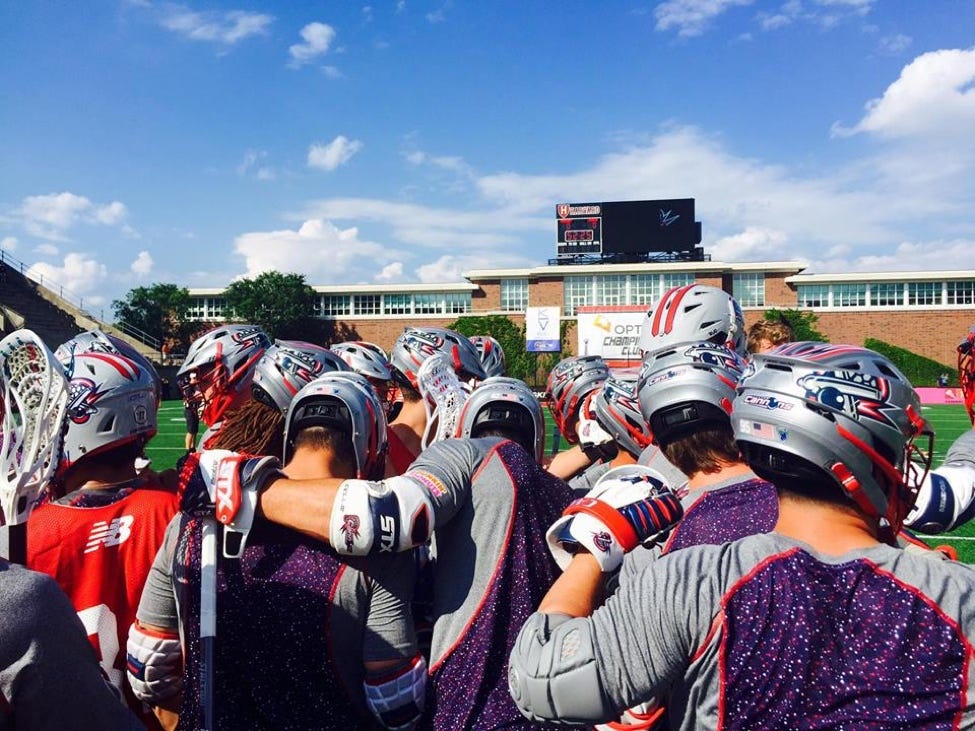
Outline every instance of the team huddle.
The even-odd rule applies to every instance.
[[[434,327],[407,327],[389,351],[359,340],[325,346],[269,338],[258,326],[218,326],[193,342],[176,378],[186,402],[209,428],[171,471],[153,472],[144,450],[156,432],[162,382],[150,362],[126,343],[96,330],[51,349],[27,330],[0,341],[2,555],[0,562],[0,729],[539,729],[570,725],[603,729],[975,729],[975,569],[914,536],[952,530],[975,516],[975,429],[953,442],[942,465],[931,466],[933,434],[912,384],[886,357],[862,347],[791,341],[788,333],[764,324],[747,333],[739,304],[721,289],[697,284],[667,290],[644,317],[639,374],[613,373],[599,356],[565,357],[550,372],[544,399],[568,448],[548,458],[542,404],[526,383],[506,376],[503,350],[495,339]],[[958,345],[959,376],[968,413],[975,423],[975,326]]]

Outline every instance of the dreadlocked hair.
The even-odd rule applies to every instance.
[[[251,400],[240,407],[231,411],[223,421],[213,443],[209,448],[222,449],[256,455],[272,455],[280,457],[283,442],[284,418],[278,409],[268,406],[256,400]]]

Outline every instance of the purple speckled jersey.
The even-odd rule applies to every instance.
[[[489,439],[472,440],[449,440],[429,448],[410,469],[433,473],[449,492],[460,493],[466,490],[455,483],[464,469],[446,470],[441,466],[466,464],[471,496],[451,519],[436,529],[435,620],[432,644],[426,727],[442,731],[462,729],[530,729],[545,728],[522,717],[513,702],[507,688],[507,659],[523,621],[532,614],[559,573],[544,541],[545,532],[572,498],[570,487],[541,469],[526,451],[516,444]]]
[[[671,534],[662,551],[666,553],[695,545],[708,544],[721,544],[751,535],[770,532],[778,521],[778,498],[774,485],[760,478],[752,478],[713,490],[691,491],[682,499],[685,509],[684,517]]]
[[[805,545],[776,534],[755,535],[725,546],[698,546],[675,552],[651,564],[588,620],[574,620],[556,632],[586,627],[594,639],[599,676],[610,705],[622,708],[667,689],[672,729],[939,729],[972,728],[975,723],[972,640],[975,635],[975,569],[959,563],[934,561],[882,544],[836,557],[820,555]]]

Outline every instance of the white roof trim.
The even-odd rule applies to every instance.
[[[790,284],[812,284],[864,282],[925,281],[960,280],[975,279],[975,270],[943,270],[939,271],[862,272],[854,273],[804,274],[799,274],[786,278],[786,282]]]

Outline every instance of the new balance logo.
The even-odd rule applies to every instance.
[[[98,550],[101,546],[109,547],[118,546],[127,540],[131,535],[131,528],[135,517],[128,515],[124,515],[109,521],[99,521],[94,524],[84,553],[89,553]]]

